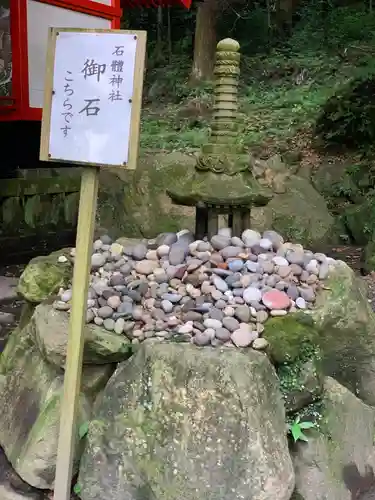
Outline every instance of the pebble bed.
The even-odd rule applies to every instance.
[[[224,228],[209,241],[196,241],[192,233],[186,230],[175,233],[165,233],[152,240],[130,246],[123,246],[120,240],[113,242],[107,234],[95,241],[91,260],[92,268],[87,306],[87,321],[127,337],[134,345],[147,339],[194,343],[198,346],[228,346],[242,348],[266,349],[268,343],[262,336],[265,322],[272,317],[283,316],[294,311],[314,308],[315,297],[336,261],[321,253],[314,253],[297,244],[285,243],[281,235],[274,231],[266,231],[262,234],[253,230],[245,230],[241,237],[231,237],[230,229]],[[59,299],[54,302],[54,309],[69,311],[72,292],[71,288],[59,290]],[[74,259],[75,249],[70,253]]]

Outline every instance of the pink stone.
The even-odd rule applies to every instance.
[[[264,293],[262,297],[262,301],[265,306],[269,309],[278,309],[276,310],[287,309],[291,303],[290,299],[286,293],[275,289],[273,289]]]
[[[234,331],[231,336],[231,339],[234,345],[240,348],[249,347],[255,339],[258,338],[258,333],[251,330],[251,325],[243,324],[240,328]]]

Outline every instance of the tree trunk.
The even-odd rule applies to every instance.
[[[195,34],[194,47],[194,56],[191,74],[191,81],[203,81],[212,79],[215,60],[216,38],[217,10],[217,6],[218,0],[204,0],[203,2],[199,2],[197,9]]]

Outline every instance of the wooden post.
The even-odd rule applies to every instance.
[[[74,265],[71,314],[64,382],[64,390],[61,405],[61,416],[54,493],[54,500],[70,500],[71,493],[72,470],[74,453],[78,438],[78,431],[76,427],[76,418],[80,392],[84,343],[84,326],[86,322],[86,316],[89,276],[91,268],[91,260],[98,190],[99,169],[95,167],[87,167],[83,170],[81,186],[76,244],[76,253]]]

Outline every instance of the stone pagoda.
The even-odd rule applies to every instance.
[[[196,238],[201,239],[206,236],[211,237],[218,232],[218,218],[220,214],[227,214],[233,236],[240,236],[242,231],[250,227],[250,211],[252,206],[264,206],[269,202],[272,196],[271,192],[259,184],[251,171],[249,154],[239,142],[238,91],[240,70],[239,66],[240,60],[239,43],[231,39],[224,39],[218,43],[215,70],[214,112],[212,120],[210,137],[207,143],[203,145],[194,169],[186,175],[186,181],[170,188],[167,192],[171,199],[176,204],[196,207]]]

